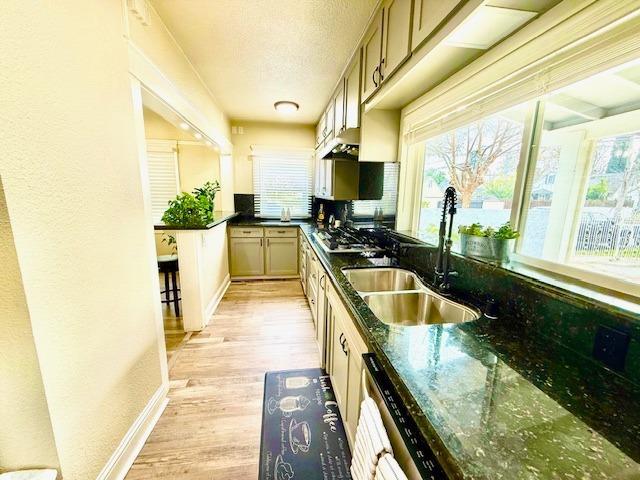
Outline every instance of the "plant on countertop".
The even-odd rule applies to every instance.
[[[192,228],[203,228],[213,221],[213,213],[215,205],[215,197],[217,192],[220,191],[220,185],[218,181],[207,182],[201,187],[194,189],[192,194],[184,192],[176,197],[175,199],[168,202],[168,207],[162,216],[162,220],[165,225],[170,226]]]
[[[514,239],[519,237],[519,232],[511,228],[510,222],[507,222],[500,226],[497,230],[489,226],[485,228],[481,223],[474,223],[468,226],[461,225],[459,228],[459,233],[468,235],[491,238],[503,240],[507,240]]]
[[[215,205],[215,199],[217,192],[219,192],[221,188],[218,181],[211,182],[207,181],[202,187],[194,189],[193,194],[197,199],[206,198],[210,205],[210,210],[213,212]]]

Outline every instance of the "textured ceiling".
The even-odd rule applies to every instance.
[[[232,119],[315,123],[328,101],[334,87],[376,4],[377,0],[150,0],[153,5],[227,115]],[[280,100],[291,100],[299,103],[300,109],[296,114],[285,116],[274,111],[273,104]]]

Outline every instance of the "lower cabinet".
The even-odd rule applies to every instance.
[[[264,255],[263,238],[254,238],[250,237],[244,238],[235,238],[233,237],[229,239],[231,263],[231,276],[260,276],[264,275]]]
[[[282,238],[278,237],[272,238],[266,237],[266,275],[271,276],[287,276],[296,275],[298,271],[298,259],[297,238]]]
[[[246,227],[229,227],[229,245],[230,269],[232,277],[295,277],[299,274],[298,267],[298,227],[278,228]]]
[[[328,327],[327,332],[327,369],[330,375],[349,441],[353,447],[360,411],[360,404],[363,398],[362,385],[363,360],[362,355],[368,351],[366,344],[357,330],[353,320],[332,286],[328,285],[326,289],[327,293],[327,302],[326,307]]]

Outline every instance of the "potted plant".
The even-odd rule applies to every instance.
[[[214,182],[206,182],[202,187],[194,189],[193,194],[184,192],[168,203],[168,207],[162,216],[162,220],[166,226],[198,229],[199,228],[204,228],[213,221],[213,213],[215,205],[215,197],[220,188],[219,182]]]
[[[519,237],[519,232],[511,228],[510,223],[508,221],[497,229],[490,227],[485,227],[478,223],[474,223],[468,226],[460,226],[459,230],[461,242],[461,253],[464,255],[490,261],[495,261],[505,263],[510,262],[510,254],[513,250],[515,239]]]

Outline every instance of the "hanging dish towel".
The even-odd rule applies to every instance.
[[[356,432],[356,437],[351,469],[351,473],[354,480],[374,480],[377,465],[381,456],[387,453],[392,455],[392,448],[378,408],[373,399],[367,397],[361,404],[360,415]]]
[[[408,480],[401,468],[393,456],[389,454],[385,454],[380,460],[377,465],[374,480]]]

